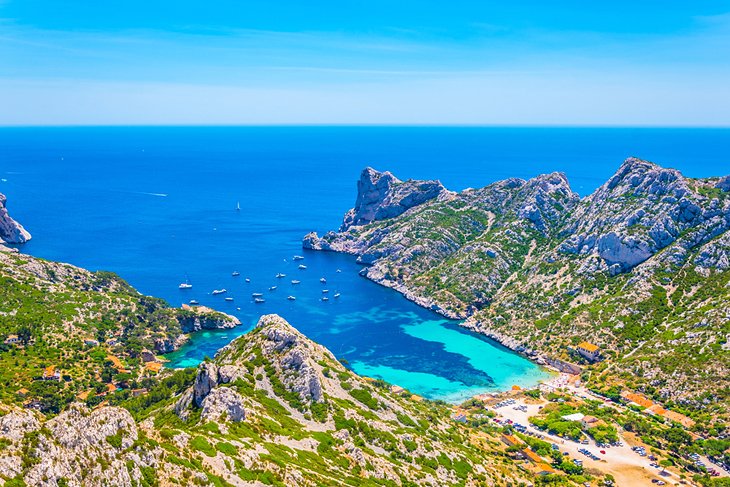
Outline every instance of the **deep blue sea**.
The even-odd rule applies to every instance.
[[[548,373],[497,345],[405,300],[399,294],[358,277],[359,267],[350,256],[301,251],[300,238],[310,230],[325,231],[337,228],[345,211],[354,204],[358,174],[366,166],[392,171],[399,178],[439,179],[452,190],[482,186],[507,177],[528,178],[544,172],[565,171],[575,191],[587,195],[609,177],[627,156],[634,155],[682,170],[689,177],[730,174],[730,130],[640,129],[323,127],[132,127],[128,128],[0,128],[0,191],[8,196],[11,213],[33,234],[33,240],[22,248],[24,252],[89,268],[115,271],[144,293],[162,297],[177,306],[192,299],[237,316],[245,323],[238,330],[198,333],[187,347],[169,357],[173,366],[192,366],[253,326],[261,314],[278,313],[307,335],[329,347],[336,356],[347,359],[357,372],[399,384],[427,397],[456,401],[478,392],[534,384]],[[342,294],[338,300],[320,301],[322,287]],[[231,304],[209,292],[223,287],[234,300]],[[291,257],[304,254],[307,269],[300,272]],[[265,293],[265,304],[253,304],[252,292]],[[194,288],[180,292],[177,284],[188,279]],[[279,272],[288,274],[284,280],[273,277]],[[301,285],[291,286],[290,279],[300,279]]]

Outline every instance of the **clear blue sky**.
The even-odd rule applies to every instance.
[[[693,126],[730,126],[730,2],[726,1],[524,1],[520,2],[376,0],[363,1],[131,0],[0,0],[0,125],[115,124],[251,124],[302,123]]]

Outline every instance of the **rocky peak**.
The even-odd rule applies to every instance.
[[[20,224],[10,217],[6,207],[7,198],[4,194],[0,193],[0,244],[1,242],[16,244],[24,243],[31,239],[31,235]]]
[[[730,175],[722,177],[716,184],[715,187],[722,190],[726,192],[730,192]]]
[[[612,193],[640,195],[650,195],[661,196],[667,194],[672,194],[676,197],[681,197],[689,191],[684,178],[678,170],[661,167],[651,162],[633,157],[625,160],[618,170],[602,187],[597,190],[596,194]]]
[[[598,254],[612,274],[627,271],[644,262],[666,247],[673,245],[688,250],[704,243],[725,231],[730,225],[728,208],[711,207],[714,203],[695,192],[686,178],[677,170],[663,168],[653,163],[632,157],[627,159],[610,179],[587,198],[574,214],[564,232],[567,237],[560,247],[560,251],[577,254]]]
[[[329,351],[311,341],[278,315],[263,315],[256,326],[261,336],[266,340],[261,344],[265,356],[274,358],[273,364],[285,386],[290,390],[299,394],[300,398],[307,402],[320,402],[324,400],[323,386],[318,365],[318,355],[326,354],[333,358]]]
[[[520,202],[520,207],[517,212],[519,216],[531,221],[540,231],[545,232],[550,228],[554,228],[559,221],[580,202],[580,196],[573,192],[564,173],[554,172],[549,174],[540,175],[525,182],[520,191],[524,195]]]
[[[446,190],[439,181],[419,181],[413,180],[401,181],[389,172],[380,172],[368,166],[362,172],[357,184],[358,192],[355,205],[345,216],[340,231],[344,231],[353,226],[363,225],[373,221],[387,219],[397,216],[414,207],[439,196]]]

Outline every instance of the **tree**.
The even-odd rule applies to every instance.
[[[27,345],[31,341],[33,333],[31,328],[27,325],[23,325],[17,330],[17,334],[19,339],[23,345]]]

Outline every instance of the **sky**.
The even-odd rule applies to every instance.
[[[183,0],[0,0],[0,125],[325,124],[625,126],[730,126],[730,1],[618,0],[604,2],[528,0],[515,2],[404,0],[335,1]]]

